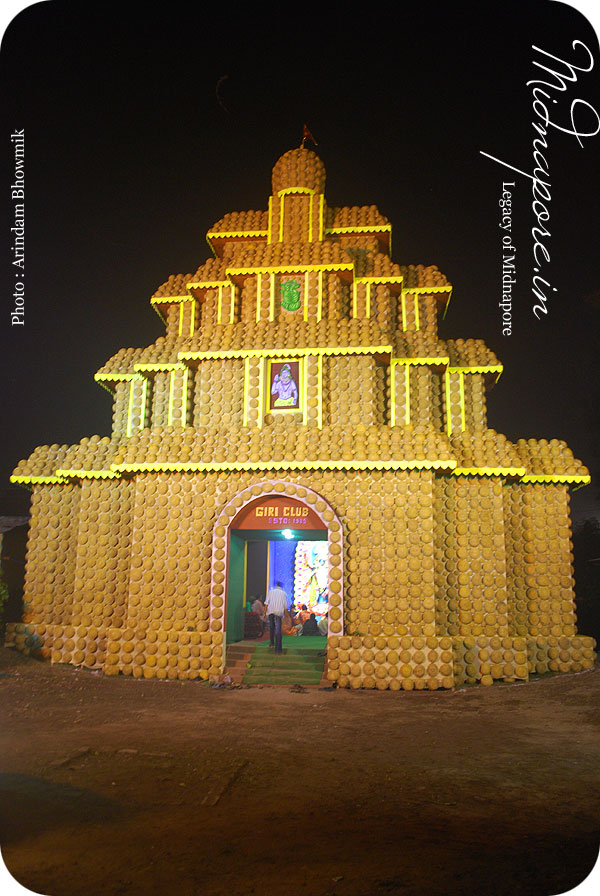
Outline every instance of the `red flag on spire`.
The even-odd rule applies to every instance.
[[[308,139],[316,146],[318,145],[316,141],[312,135],[306,124],[304,124],[303,127],[302,148],[304,148],[306,139]]]

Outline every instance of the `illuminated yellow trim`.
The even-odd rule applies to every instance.
[[[449,357],[438,357],[436,358],[393,358],[392,361],[410,365],[419,366],[429,365],[430,366],[447,366],[449,363]]]
[[[323,356],[319,355],[317,358],[318,366],[318,377],[317,381],[318,399],[318,416],[317,425],[319,429],[322,429],[323,421]]]
[[[591,476],[584,474],[546,474],[542,475],[528,474],[522,477],[523,483],[540,483],[559,484],[578,483],[584,485],[591,483]]]
[[[309,226],[308,241],[311,242],[313,241],[313,227],[312,223],[313,211],[313,200],[315,194],[311,193],[309,199]]]
[[[352,284],[352,317],[357,319],[357,307],[358,303],[357,290],[357,282],[355,279]]]
[[[370,315],[371,307],[371,283],[367,282],[365,286],[366,290],[366,318],[370,318],[371,314]]]
[[[319,241],[322,241],[324,236],[324,195],[320,193],[319,202]]]
[[[318,290],[318,298],[317,319],[318,323],[322,319],[323,305],[323,284],[322,279],[323,273],[320,269],[318,272],[317,288]]]
[[[405,297],[405,293],[402,291],[401,297],[401,301],[402,323],[402,328],[403,332],[406,332],[407,328],[406,305]]]
[[[68,480],[57,475],[44,476],[42,475],[11,475],[8,480],[12,483],[22,485],[43,485],[64,484],[68,484]]]
[[[235,303],[236,287],[232,282],[230,285],[230,318],[229,323],[233,324],[235,320]]]
[[[128,412],[127,433],[127,437],[131,436],[133,425],[132,415],[133,411],[133,392],[136,378],[130,381],[130,390],[128,408]]]
[[[285,193],[281,190],[278,194],[280,200],[279,211],[279,242],[283,242],[283,234],[284,212]]]
[[[414,302],[415,329],[418,330],[420,329],[419,306],[419,295],[415,293]]]
[[[524,468],[511,468],[513,467],[503,468],[483,467],[469,468],[455,467],[451,474],[456,476],[465,475],[521,477],[527,472]]]
[[[404,282],[404,277],[401,275],[381,275],[379,276],[368,276],[356,278],[356,282],[363,283],[367,283],[381,285],[402,285]],[[406,292],[409,290],[403,290]]]
[[[450,284],[445,286],[431,286],[409,287],[404,288],[404,292],[408,293],[417,294],[442,293],[451,292],[453,287]]]
[[[460,398],[461,414],[461,428],[462,432],[466,432],[466,415],[465,402],[464,379],[464,374],[462,370],[459,375]]]
[[[396,398],[395,394],[396,390],[395,385],[395,370],[397,363],[393,358],[390,363],[390,426],[393,427],[396,425]]]
[[[405,389],[405,421],[406,425],[410,424],[410,365],[405,365],[405,379],[404,383]]]
[[[218,290],[217,313],[217,323],[220,324],[222,323],[222,285],[219,285]]]
[[[309,291],[309,276],[308,272],[305,272],[304,279],[304,321],[307,322],[308,320],[308,313]]]
[[[138,372],[154,372],[176,370],[183,370],[187,365],[180,363],[141,363],[134,365],[134,371]],[[131,377],[139,379],[135,374]]]
[[[447,368],[445,372],[445,377],[446,393],[445,398],[446,402],[447,424],[447,433],[449,437],[452,435],[451,403],[450,398],[450,377],[449,379],[450,368]]]
[[[143,429],[145,424],[146,412],[147,394],[148,380],[144,377],[142,387],[142,400],[140,417],[139,428]]]
[[[62,482],[68,481],[67,477],[85,479],[111,479],[120,478],[119,472],[111,468],[110,470],[96,470],[74,469],[62,469],[56,472],[63,477]]]
[[[306,424],[308,420],[308,356],[306,355],[301,360],[300,367],[303,368],[303,407],[302,409],[303,413],[303,424]]]
[[[269,286],[270,302],[269,318],[270,322],[275,320],[275,273],[270,274]]]
[[[186,365],[183,372],[182,391],[181,425],[184,429],[187,422],[188,389],[188,381],[189,369]]]
[[[201,290],[214,289],[220,286],[229,285],[230,281],[227,279],[223,280],[201,281],[190,281],[186,284],[186,288],[191,289],[197,289]],[[187,295],[189,296],[178,297],[183,301],[190,301],[195,300],[195,296]]]
[[[354,225],[339,227],[326,228],[324,232],[331,234],[373,233],[382,232],[387,232],[391,234],[391,224],[385,224],[383,225]]]
[[[248,412],[249,390],[249,365],[250,357],[246,356],[244,360],[244,395],[243,416],[242,423],[243,427],[247,427],[248,423]]]
[[[262,230],[243,230],[241,231],[208,231],[206,235],[207,240],[213,239],[224,238],[246,237],[250,238],[268,236],[268,231]]]
[[[261,303],[262,281],[262,271],[257,272],[257,294],[256,317],[256,322],[260,322],[261,312]]]
[[[263,426],[264,404],[264,399],[265,379],[264,375],[265,369],[265,361],[263,357],[259,357],[259,386],[258,413],[257,426],[260,430]]]
[[[297,186],[293,187],[284,188],[278,191],[277,194],[280,197],[293,194],[309,194],[315,196],[317,191],[311,188]]]
[[[194,296],[187,294],[186,295],[168,296],[153,296],[150,301],[152,305],[180,303],[194,301]],[[200,286],[201,284],[188,283],[185,288],[192,286]]]
[[[191,336],[194,334],[195,326],[195,322],[196,306],[197,304],[195,299],[191,306],[190,321],[190,331],[189,335]]]

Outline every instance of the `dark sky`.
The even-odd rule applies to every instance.
[[[300,144],[303,122],[309,125],[327,169],[326,199],[330,205],[375,204],[393,223],[392,258],[399,263],[437,264],[455,286],[441,338],[483,338],[504,364],[504,373],[489,397],[489,426],[510,437],[563,438],[594,473],[600,472],[600,221],[597,208],[600,173],[600,135],[581,140],[550,127],[546,154],[551,185],[547,278],[556,291],[541,322],[532,315],[532,181],[480,155],[481,150],[531,172],[534,113],[528,80],[541,77],[541,50],[583,67],[588,56],[572,42],[580,40],[592,50],[595,66],[564,91],[552,90],[554,123],[567,127],[574,98],[600,110],[600,57],[595,30],[576,9],[557,2],[404,4],[350,6],[315,4],[220,6],[216,12],[205,4],[69,3],[52,0],[25,8],[6,29],[0,55],[2,101],[2,445],[0,471],[0,513],[15,513],[23,506],[24,490],[7,483],[13,467],[39,444],[75,443],[85,436],[110,434],[111,397],[92,380],[95,372],[121,347],[149,345],[164,329],[148,300],[169,274],[193,271],[210,256],[205,231],[227,211],[266,208],[272,166],[283,152]],[[9,326],[15,275],[11,252],[14,204],[10,197],[15,161],[10,132],[25,128],[26,214],[25,327]],[[499,206],[502,182],[515,180],[512,233],[518,256],[511,337],[502,336],[499,308],[502,258]],[[600,516],[600,488],[595,483],[572,494],[573,517]],[[595,128],[595,112],[578,103],[579,127]]]

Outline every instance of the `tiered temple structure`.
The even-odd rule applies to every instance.
[[[226,644],[240,638],[244,590],[244,545],[249,533],[266,529],[279,538],[282,528],[327,541],[329,566],[327,676],[341,687],[447,689],[466,683],[524,680],[531,674],[589,668],[594,664],[594,640],[576,633],[568,487],[590,481],[588,472],[562,441],[510,440],[487,426],[486,393],[503,371],[497,357],[480,340],[439,340],[438,319],[450,299],[452,286],[435,266],[395,264],[390,257],[391,225],[375,206],[334,208],[326,205],[324,165],[316,153],[302,147],[285,153],[275,164],[267,209],[226,214],[206,235],[213,257],[192,273],[173,275],[157,289],[150,302],[165,324],[165,335],[145,349],[121,349],[95,376],[114,398],[112,436],[93,436],[74,446],[42,446],[18,466],[11,479],[33,489],[23,622],[10,632],[20,650],[35,650],[57,662],[104,668],[105,673],[164,678],[207,678],[225,669]]]

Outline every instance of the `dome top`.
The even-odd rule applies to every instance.
[[[319,193],[324,193],[326,175],[324,162],[312,151],[302,147],[285,152],[278,160],[272,171],[272,185],[273,193],[277,194],[280,190],[296,187],[308,188]]]

